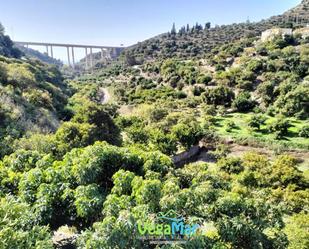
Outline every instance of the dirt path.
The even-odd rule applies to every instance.
[[[101,96],[100,102],[101,104],[105,104],[108,103],[111,98],[111,97],[107,89],[102,87],[100,87],[99,90],[102,97]]]

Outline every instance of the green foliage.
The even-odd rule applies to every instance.
[[[204,130],[203,129],[198,122],[194,121],[189,122],[191,123],[182,122],[184,123],[179,123],[176,125],[172,127],[172,133],[179,142],[184,148],[188,149],[193,145],[197,144],[204,134]]]
[[[225,129],[227,132],[231,132],[232,130],[232,129],[236,128],[236,124],[232,121],[228,121],[225,125]]]
[[[136,198],[137,204],[141,204],[139,205],[145,204],[149,207],[150,211],[154,211],[152,212],[158,211],[159,207],[159,201],[161,197],[161,191],[162,185],[160,181],[158,180],[147,180],[141,181],[141,179],[135,178],[132,183],[133,189],[133,194]]]
[[[128,171],[120,170],[114,174],[113,177],[113,181],[114,185],[111,192],[119,196],[124,195],[131,195],[132,191],[132,189],[131,184],[135,176],[134,173]]]
[[[264,125],[266,120],[266,117],[264,115],[260,114],[256,114],[252,116],[251,116],[249,120],[248,121],[248,126],[254,129],[260,130],[262,125]]]
[[[211,89],[207,89],[205,93],[202,95],[204,95],[205,101],[207,104],[220,105],[229,106],[234,98],[234,94],[232,90],[228,88],[223,86],[221,86]]]
[[[283,186],[287,187],[290,184],[294,184],[302,187],[306,184],[304,184],[304,180],[302,174],[296,167],[296,162],[295,158],[292,157],[287,155],[282,155],[284,156],[279,156],[273,164],[272,167],[272,171],[270,176],[269,176],[274,185],[277,186],[277,185],[281,187]]]
[[[120,144],[119,129],[115,124],[112,118],[117,112],[113,109],[109,109],[108,106],[101,106],[94,103],[86,103],[83,105],[78,107],[72,120],[73,121],[81,123],[87,123],[96,127],[93,130],[93,136],[97,138],[95,139],[101,141],[106,141],[113,144]]]
[[[10,38],[10,37],[4,34],[4,28],[0,22],[0,56],[11,57],[15,58],[19,58],[22,56],[22,52],[18,49],[15,46],[13,42]]]
[[[309,125],[304,125],[299,132],[299,135],[300,137],[309,138]]]
[[[270,132],[276,133],[275,134],[276,139],[280,139],[286,135],[287,135],[288,131],[288,129],[290,126],[289,121],[286,119],[280,117],[278,118],[270,124],[268,128]]]
[[[166,109],[160,108],[156,108],[152,109],[149,113],[149,118],[150,122],[157,122],[161,120],[165,117],[167,116],[168,112]]]
[[[130,153],[124,149],[120,150],[120,149],[116,147],[110,146],[104,143],[100,143],[96,142],[93,146],[86,147],[82,152],[78,158],[74,159],[74,163],[71,170],[72,175],[75,177],[77,182],[82,185],[94,183],[103,183],[108,184],[113,174],[121,168],[129,170],[132,170],[136,172],[140,172],[143,162],[137,154]],[[70,153],[69,156],[74,158],[75,153]]]
[[[233,107],[237,109],[237,111],[242,112],[246,112],[250,111],[254,108],[255,104],[255,103],[251,98],[251,96],[249,92],[242,92],[236,97],[232,104]]]
[[[289,241],[289,249],[303,249],[308,248],[309,244],[308,233],[309,225],[308,223],[309,219],[308,214],[304,213],[298,213],[300,214],[295,214],[292,216],[288,218],[288,221],[285,230],[287,234]]]
[[[0,199],[0,216],[1,220],[0,231],[0,248],[12,248],[21,249],[34,248],[39,249],[41,248],[52,249],[53,247],[51,239],[51,235],[48,226],[39,226],[39,222],[38,219],[32,211],[30,206],[22,202],[18,199],[12,196],[7,196]]]
[[[201,84],[205,84],[206,85],[212,81],[212,77],[209,75],[202,75],[204,74],[200,75],[197,79],[197,83]]]
[[[237,174],[241,172],[245,168],[243,168],[241,160],[238,158],[221,158],[217,163],[217,164],[220,168],[222,170],[226,172],[232,174],[230,173],[235,173]]]
[[[88,123],[84,123],[64,122],[59,128],[55,134],[55,139],[57,147],[57,153],[61,155],[65,154],[74,148],[79,148],[84,147],[93,143],[97,140],[95,129],[96,131],[96,129],[95,125],[92,125]]]
[[[3,165],[8,168],[14,171],[21,172],[25,172],[35,167],[37,162],[42,158],[42,155],[36,151],[17,150],[17,151],[12,154],[8,156],[5,156],[3,160]]]
[[[5,154],[10,154],[13,150],[14,141],[20,138],[27,133],[43,133],[54,132],[58,127],[60,119],[65,118],[64,109],[69,93],[68,87],[64,82],[59,70],[55,67],[44,64],[39,61],[23,60],[12,59],[1,57],[0,60],[1,75],[0,86],[0,114],[1,118],[0,125],[0,138],[1,143],[0,154],[1,159]]]
[[[271,41],[264,43],[248,38],[233,42],[237,38],[258,34],[267,27],[276,24],[275,18],[272,23],[264,22],[261,28],[258,23],[234,24],[232,34],[229,27],[211,27],[208,23],[204,29],[199,24],[166,34],[129,48],[118,61],[104,69],[70,82],[70,88],[64,83],[61,74],[57,68],[38,62],[0,57],[0,220],[0,248],[52,248],[51,231],[65,224],[78,227],[80,235],[77,240],[77,248],[153,248],[148,242],[140,240],[136,227],[137,221],[152,221],[162,212],[173,210],[182,216],[186,221],[199,224],[198,234],[176,248],[307,248],[306,225],[306,211],[308,207],[308,180],[298,168],[299,161],[289,155],[267,156],[256,153],[247,153],[239,158],[230,156],[229,145],[221,145],[222,135],[232,137],[233,142],[254,146],[255,142],[266,138],[273,143],[306,143],[308,128],[302,120],[308,118],[308,42],[299,36],[287,37],[276,37]],[[174,155],[197,144],[204,144],[199,153],[188,160],[199,160],[189,164],[182,161],[174,166]],[[118,104],[128,104],[119,111],[127,116],[119,116],[116,105],[103,104],[102,87],[112,91]],[[271,116],[278,114],[286,116],[272,117],[249,113],[255,107],[255,113],[266,111]],[[3,32],[0,25],[0,54],[9,53],[3,50]],[[161,58],[157,60],[145,61],[149,58]],[[273,141],[273,135],[281,141]]]
[[[77,212],[77,216],[80,217],[88,219],[93,219],[98,216],[100,210],[102,206],[103,200],[103,195],[98,185],[94,184],[89,184],[91,185],[83,186],[79,186],[75,189],[75,193],[74,194],[75,200],[74,204],[76,207]]]

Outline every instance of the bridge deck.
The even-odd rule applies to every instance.
[[[71,44],[53,43],[35,42],[28,42],[18,41],[14,41],[14,43],[21,45],[26,45],[41,46],[45,46],[62,47],[69,47],[82,48],[107,49],[124,48],[124,47],[111,46],[107,46],[89,45],[75,44]]]

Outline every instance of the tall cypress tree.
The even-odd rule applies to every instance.
[[[175,24],[174,22],[171,30],[171,33],[172,35],[176,35],[176,29]]]

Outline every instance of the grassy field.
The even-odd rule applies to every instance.
[[[216,117],[216,126],[215,128],[219,135],[226,137],[230,137],[239,142],[260,145],[269,145],[273,147],[273,149],[280,148],[296,149],[294,148],[309,150],[309,139],[300,137],[298,135],[299,130],[305,125],[305,121],[298,120],[294,118],[289,118],[291,126],[288,131],[289,131],[288,135],[282,139],[278,140],[275,139],[275,135],[271,133],[267,130],[267,125],[274,121],[276,119],[268,116],[267,118],[266,125],[262,126],[260,131],[256,131],[247,126],[248,119],[254,114],[250,113],[245,114],[239,113],[234,113],[232,114],[228,114],[222,117]],[[227,129],[226,124],[231,121],[235,123],[235,127],[231,129]]]

